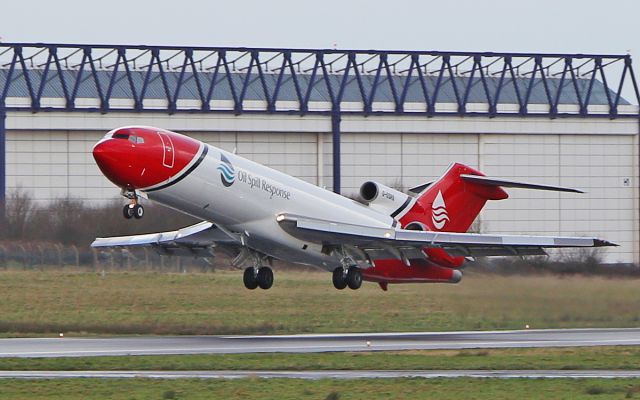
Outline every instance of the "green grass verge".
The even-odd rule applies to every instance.
[[[338,380],[256,379],[222,380],[200,380],[182,379],[178,380],[120,379],[66,379],[62,380],[1,380],[0,398],[25,399],[92,399],[96,398],[123,399],[257,399],[322,399],[333,400],[364,399],[423,399],[427,398],[448,399],[594,399],[640,398],[640,379],[511,379],[507,380],[493,379],[380,379]]]
[[[459,285],[435,284],[391,285],[388,292],[383,292],[375,284],[367,283],[358,291],[335,291],[330,281],[330,273],[276,271],[275,287],[268,291],[244,289],[240,271],[186,274],[143,272],[109,272],[105,275],[83,271],[0,271],[0,336],[42,335],[64,333],[91,334],[262,334],[325,332],[423,331],[502,329],[522,328],[527,324],[533,328],[590,327],[631,327],[640,325],[640,299],[637,280],[590,277],[520,276],[507,277],[474,274],[471,267]]]
[[[601,347],[522,349],[442,350],[349,353],[291,354],[277,353],[257,354],[197,355],[102,357],[37,358],[33,359],[15,358],[0,358],[0,370],[201,370],[376,370],[381,369],[392,370],[485,369],[633,369],[639,368],[640,346],[631,347]]]

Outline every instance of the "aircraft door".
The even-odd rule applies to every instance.
[[[173,143],[169,135],[163,132],[157,132],[161,140],[163,148],[163,166],[169,168],[173,168],[175,159],[175,151]]]

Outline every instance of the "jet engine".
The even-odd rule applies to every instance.
[[[401,209],[402,206],[410,200],[410,196],[401,192],[374,181],[367,181],[360,187],[360,196],[370,207],[382,213],[395,217],[394,213]]]

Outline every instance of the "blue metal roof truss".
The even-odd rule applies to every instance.
[[[480,115],[492,117],[510,115],[607,117],[611,118],[639,116],[618,113],[618,105],[630,104],[621,95],[624,85],[631,85],[635,105],[640,98],[629,55],[595,55],[500,53],[365,51],[347,50],[318,50],[129,46],[38,44],[0,44],[0,109],[20,111],[91,111],[104,113],[118,111],[175,113],[179,112],[286,113],[302,114],[331,113],[371,115],[375,114]],[[30,105],[19,106],[7,104],[7,97],[30,98]],[[64,98],[64,106],[43,106],[43,98]],[[134,99],[131,107],[111,105],[113,99]],[[99,106],[78,106],[78,98],[98,100]],[[267,103],[264,108],[246,107],[246,100],[257,100]],[[232,107],[211,107],[212,100],[229,100]],[[361,103],[361,109],[342,109],[344,101]],[[435,106],[440,103],[455,104],[455,110],[444,111]],[[499,104],[516,105],[517,111],[501,112]],[[309,105],[320,100],[329,104],[329,109],[320,109]],[[558,111],[562,104],[578,105],[574,111]],[[591,112],[590,105],[606,106],[607,112]],[[473,103],[486,104],[484,112],[468,106]],[[392,109],[376,107],[377,102],[392,103]],[[163,100],[162,106],[148,106],[149,100]],[[612,88],[607,77],[613,76],[618,85]],[[277,101],[290,101],[286,107],[278,106]],[[540,104],[548,106],[532,110],[532,104]],[[186,105],[178,100],[197,100]],[[423,107],[406,107],[418,103]]]

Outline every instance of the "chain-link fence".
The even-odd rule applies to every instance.
[[[60,243],[42,242],[0,241],[0,268],[19,268],[30,269],[56,267],[74,267],[93,268],[97,270],[106,269],[141,270],[156,270],[180,272],[189,271],[199,271],[204,272],[222,268],[229,268],[231,264],[226,255],[204,258],[161,255],[149,247],[132,250],[123,248],[103,249],[94,249],[86,246],[64,245]]]

